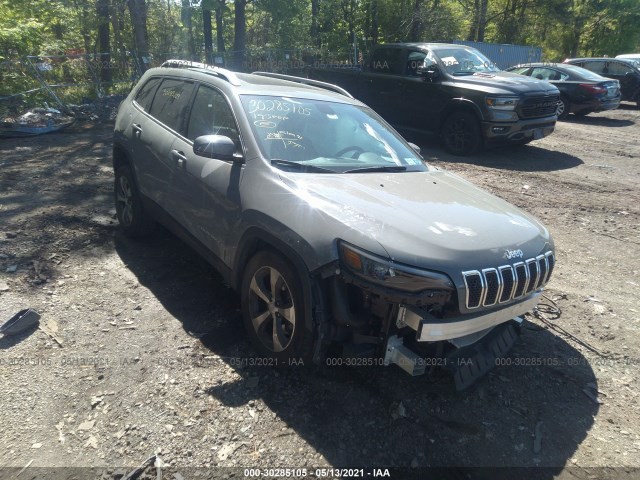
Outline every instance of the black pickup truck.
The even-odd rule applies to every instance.
[[[462,45],[430,43],[379,44],[373,51],[361,69],[327,68],[312,68],[307,72],[310,78],[339,85],[382,115],[387,121],[402,130],[430,131],[440,135],[447,150],[458,155],[470,154],[491,143],[504,142],[523,144],[550,135],[554,131],[559,93],[556,87],[547,82],[502,71],[476,49]]]

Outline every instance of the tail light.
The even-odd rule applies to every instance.
[[[588,93],[593,94],[602,94],[607,92],[606,88],[601,86],[590,84],[579,84],[579,88],[580,87]]]

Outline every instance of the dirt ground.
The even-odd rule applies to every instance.
[[[127,240],[118,233],[112,200],[111,125],[106,124],[27,139],[0,140],[0,323],[25,307],[35,308],[42,316],[42,328],[0,341],[0,470],[22,480],[52,474],[34,467],[95,467],[83,472],[91,478],[121,478],[147,459],[169,469],[165,478],[189,478],[208,475],[249,478],[248,472],[233,467],[308,468],[306,476],[323,476],[316,468],[363,468],[367,478],[373,468],[405,468],[391,471],[392,478],[405,478],[413,471],[428,479],[426,467],[457,467],[450,478],[498,478],[496,470],[477,467],[541,467],[522,471],[520,478],[640,478],[640,302],[640,111],[627,104],[620,110],[561,121],[553,135],[523,148],[498,148],[467,159],[449,156],[430,138],[419,140],[430,163],[457,173],[539,217],[555,236],[558,264],[544,301],[559,306],[560,314],[547,307],[541,317],[529,316],[511,356],[470,390],[457,394],[448,375],[411,378],[396,367],[277,371],[247,363],[254,355],[242,332],[238,298],[197,255],[163,229],[145,242]],[[148,468],[142,477],[156,478],[156,469]],[[342,472],[325,472],[328,479]]]

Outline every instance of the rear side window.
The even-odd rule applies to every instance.
[[[150,79],[138,92],[135,98],[135,102],[144,110],[148,112],[150,111],[151,104],[156,90],[161,81],[161,78],[156,77]]]
[[[595,61],[585,61],[581,66],[593,72],[600,74],[604,74],[608,73],[608,67],[607,62]]]
[[[180,133],[183,133],[187,113],[189,104],[193,90],[193,83],[181,80],[165,79],[160,85],[155,96],[151,107],[150,114],[167,126]]]
[[[609,66],[609,74],[616,75],[625,75],[626,73],[630,73],[634,70],[629,66],[621,62],[611,62]]]
[[[237,149],[240,145],[238,130],[231,109],[223,95],[219,91],[207,86],[201,85],[196,94],[190,116],[188,125],[187,136],[190,140],[194,140],[198,137],[204,135],[224,135],[230,137],[236,144]]]
[[[568,74],[564,74],[554,69],[537,67],[532,70],[531,76],[535,78],[540,79],[547,81],[552,81],[565,80],[568,78]]]

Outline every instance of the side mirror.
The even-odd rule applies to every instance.
[[[419,146],[411,142],[407,142],[410,147],[420,155],[421,155],[421,150]]]
[[[196,155],[204,157],[225,160],[235,160],[234,153],[236,150],[236,145],[229,137],[221,135],[203,135],[195,139],[193,146],[193,151]]]
[[[419,66],[417,70],[418,75],[432,82],[438,79],[440,75],[437,65],[434,63],[429,63],[427,60],[423,65]]]

